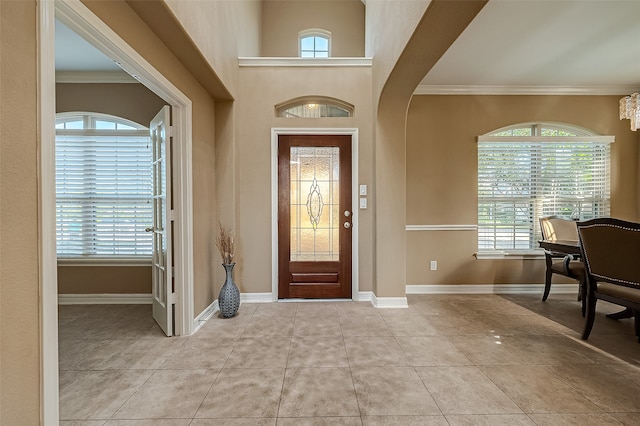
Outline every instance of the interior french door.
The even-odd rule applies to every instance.
[[[280,135],[278,141],[278,290],[278,298],[352,298],[352,246],[351,163],[351,135]]]
[[[153,226],[146,230],[153,233],[152,279],[153,317],[167,336],[171,336],[173,329],[172,285],[173,281],[172,276],[171,203],[171,175],[170,140],[168,132],[170,125],[170,106],[165,106],[151,121],[150,130],[153,154],[152,172],[153,176]]]

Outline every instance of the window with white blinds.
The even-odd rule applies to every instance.
[[[610,215],[610,143],[614,141],[612,136],[596,136],[582,129],[559,125],[527,124],[506,128],[478,137],[478,251],[507,251],[536,249],[541,238],[539,219],[544,216],[553,215],[582,220]]]
[[[153,224],[152,197],[152,155],[148,129],[135,123],[115,117],[100,115],[67,115],[58,118],[56,129],[56,217],[57,253],[59,258],[150,258],[152,253],[152,235],[144,231]]]

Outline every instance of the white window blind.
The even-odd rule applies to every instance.
[[[539,219],[544,216],[555,215],[582,220],[610,215],[610,145],[613,137],[583,136],[567,136],[564,130],[561,136],[511,136],[491,135],[479,137],[478,146],[478,251],[505,250],[529,250],[538,248],[538,242],[540,238]],[[535,131],[539,134],[550,133]]]
[[[58,130],[56,138],[56,211],[57,253],[60,258],[122,258],[150,257],[152,252],[152,236],[144,230],[153,224],[151,163],[152,155],[147,131],[125,130]]]

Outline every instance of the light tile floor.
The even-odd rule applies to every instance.
[[[152,320],[150,306],[115,305],[60,306],[60,413],[62,425],[85,426],[332,425],[640,425],[640,347],[633,335],[633,320],[613,321],[602,316],[619,308],[600,301],[592,335],[586,344],[579,339],[583,323],[575,296],[552,294],[546,303],[537,296],[463,295],[409,296],[409,309],[375,309],[368,303],[344,302],[298,302],[242,305],[238,315],[231,319],[211,318],[194,336],[165,338]]]

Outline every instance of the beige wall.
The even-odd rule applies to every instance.
[[[56,83],[56,112],[68,112],[77,111],[98,112],[122,117],[148,127],[151,120],[166,103],[143,85],[138,83],[128,83],[124,84],[112,83],[92,83],[88,84],[82,83]]]
[[[375,57],[374,65],[373,82],[374,100],[378,98],[393,68],[429,4],[430,0],[407,1],[403,0],[367,0],[366,5],[366,48],[365,57]]]
[[[237,213],[238,261],[235,272],[236,279],[242,292],[271,292],[271,226],[274,219],[271,215],[271,128],[295,127],[300,128],[357,128],[359,132],[359,183],[369,185],[369,190],[375,192],[372,179],[373,173],[372,117],[370,88],[371,82],[371,68],[283,67],[242,67],[240,71],[240,89],[237,110],[237,143],[235,156]],[[335,97],[355,105],[355,116],[351,118],[289,119],[275,117],[274,106],[287,100],[310,94]],[[372,244],[373,210],[359,210],[360,291],[370,291],[372,279]]]
[[[407,125],[407,225],[477,224],[477,136],[508,125],[532,121],[561,122],[584,127],[602,135],[614,135],[616,140],[611,149],[611,215],[634,221],[640,219],[638,208],[638,136],[629,130],[628,122],[618,120],[618,96],[435,96],[414,96],[410,106]],[[473,255],[477,250],[477,233],[473,231],[409,231],[407,235],[407,284],[463,284],[544,283],[544,260],[476,260]],[[438,260],[438,271],[429,271],[429,260]]]
[[[265,0],[262,6],[262,45],[261,56],[272,57],[298,57],[298,35],[300,31],[313,28],[326,30],[331,32],[331,57],[364,57],[365,17],[365,6],[361,0],[345,0],[323,1],[307,0],[303,1],[273,0]]]
[[[242,56],[258,56],[261,1],[256,0],[230,1],[201,1],[195,2],[180,0],[164,0],[214,70],[217,75],[233,96],[237,91],[237,69],[239,49],[242,49]]]
[[[150,294],[152,290],[151,285],[152,274],[150,266],[126,266],[120,267],[98,266],[58,266],[58,294]]]
[[[39,289],[38,204],[37,157],[38,153],[37,106],[36,2],[27,0],[22,1],[0,1],[0,97],[1,101],[0,118],[0,367],[0,424],[22,426],[38,425],[40,421],[40,332]]]

